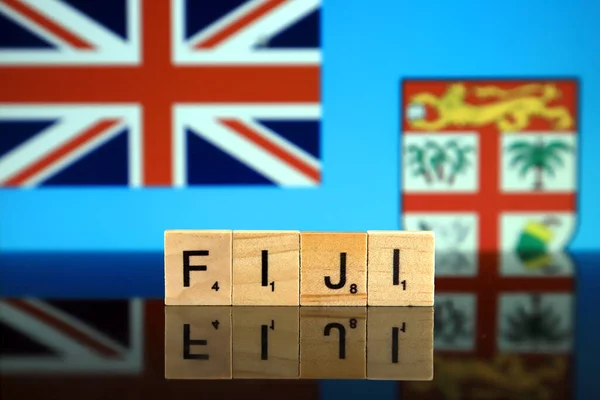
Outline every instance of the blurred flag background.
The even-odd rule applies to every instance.
[[[570,259],[549,256],[564,250],[592,251],[600,247],[594,237],[595,222],[599,222],[600,189],[594,184],[596,135],[600,117],[588,111],[599,105],[598,42],[593,40],[594,18],[600,16],[600,6],[584,7],[562,1],[477,5],[468,0],[430,6],[382,0],[368,5],[355,1],[287,0],[104,0],[0,0],[0,251],[39,250],[161,250],[164,229],[289,229],[312,230],[433,229],[438,237],[439,273],[477,275],[481,253],[501,249],[510,253],[497,267],[506,275],[572,274]],[[540,12],[540,18],[529,18],[530,7]]]

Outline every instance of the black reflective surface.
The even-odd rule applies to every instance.
[[[221,342],[202,334],[201,325],[213,330],[216,319],[206,307],[164,307],[162,254],[146,254],[5,254],[0,256],[2,301],[0,306],[2,399],[41,398],[158,398],[184,396],[208,398],[266,398],[331,399],[364,398],[397,399],[401,398],[440,399],[533,399],[594,398],[597,347],[594,333],[599,324],[594,307],[600,280],[598,257],[592,254],[559,255],[553,260],[568,258],[570,265],[559,274],[539,268],[504,274],[495,255],[482,256],[476,274],[443,273],[437,275],[435,309],[414,319],[409,308],[331,308],[324,310],[289,307],[283,308],[216,307],[221,315],[218,326],[221,332],[230,331]],[[169,365],[170,357],[183,359],[184,324],[190,325],[189,340],[208,340],[214,357],[227,352],[210,377],[205,372]],[[257,359],[265,357],[263,324],[268,335],[267,358],[277,361],[264,368]],[[341,328],[346,332],[344,364],[339,364]],[[188,354],[206,354],[202,343],[193,341]],[[418,321],[418,335],[402,338],[403,334],[413,334],[414,321]],[[380,360],[381,368],[369,368],[371,360]],[[170,337],[179,342],[171,347]],[[324,333],[329,324],[329,337]]]

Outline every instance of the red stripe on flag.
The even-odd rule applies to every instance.
[[[215,47],[236,33],[252,23],[273,9],[283,4],[286,0],[267,0],[266,2],[242,16],[237,20],[229,24],[221,30],[204,40],[193,46],[198,49],[209,49]]]
[[[508,213],[513,212],[543,212],[547,211],[566,212],[573,212],[576,208],[576,195],[572,193],[559,194],[549,193],[498,194],[491,197],[483,197],[477,194],[447,193],[409,194],[404,194],[403,202],[405,211],[414,212],[425,212],[429,213],[442,212],[446,213],[463,212],[475,213],[490,209],[495,217],[499,211]]]
[[[296,169],[305,175],[317,182],[320,182],[320,171],[274,143],[268,140],[239,121],[231,119],[220,119],[220,122],[250,141],[273,155]]]
[[[18,186],[23,184],[29,179],[56,162],[64,156],[110,129],[120,122],[118,119],[106,119],[100,121],[89,128],[82,133],[45,156],[33,164],[24,169],[5,181],[4,186]]]
[[[131,69],[133,74],[129,78],[123,77],[115,81],[122,89],[113,88],[108,94],[112,97],[129,87],[133,89],[132,100],[136,102],[141,100],[143,137],[142,142],[143,175],[142,180],[144,186],[168,186],[172,185],[173,157],[172,149],[173,127],[172,116],[174,103],[187,101],[183,97],[184,93],[200,102],[195,95],[199,91],[192,87],[192,82],[205,82],[205,77],[195,68],[187,68],[187,76],[181,73],[182,68],[175,68],[175,64],[171,62],[171,1],[145,1],[141,8],[143,25],[142,54],[143,64],[138,68]],[[110,79],[104,78],[103,83],[108,84]]]
[[[111,348],[92,337],[74,327],[30,303],[20,300],[6,300],[6,303],[25,312],[34,316],[38,319],[51,326],[55,329],[92,349],[103,356],[112,357],[118,356],[119,352]]]
[[[6,5],[11,8],[16,12],[27,18],[75,48],[88,50],[95,49],[93,45],[66,29],[62,26],[57,24],[19,0],[0,0]]]

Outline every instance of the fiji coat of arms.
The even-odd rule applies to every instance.
[[[407,390],[424,398],[481,398],[563,398],[571,391],[567,365],[572,362],[574,312],[573,265],[565,250],[576,230],[578,130],[577,80],[406,80],[402,83],[401,126],[401,226],[408,230],[432,230],[436,233],[435,381],[409,384]]]
[[[402,202],[402,225],[404,229],[433,230],[436,234],[436,275],[441,276],[477,276],[482,253],[499,253],[497,271],[504,276],[572,276],[571,260],[563,253],[574,233],[576,225],[577,157],[577,88],[577,80],[450,80],[407,80],[402,82],[402,154],[401,158]]]

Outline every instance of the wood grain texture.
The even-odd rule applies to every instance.
[[[301,264],[300,305],[305,306],[365,306],[367,301],[366,285],[367,273],[366,267],[367,251],[367,233],[345,233],[301,232]]]
[[[212,306],[198,307],[172,306],[174,307],[165,307],[165,378],[170,379],[232,379],[232,364],[231,349],[232,345],[231,318],[231,307]],[[206,342],[197,342],[202,340]]]
[[[233,307],[233,378],[288,379],[299,378],[299,307]]]
[[[366,375],[366,307],[309,307],[311,308],[300,308],[300,377],[315,379],[364,379]]]
[[[368,306],[432,306],[434,301],[434,232],[400,231],[368,231]]]
[[[165,305],[232,305],[231,292],[231,271],[232,259],[231,255],[232,239],[232,231],[224,230],[206,230],[200,231],[184,230],[165,231]],[[188,251],[201,252],[195,255],[185,256]],[[184,267],[187,258],[189,262],[189,268]],[[205,270],[193,270],[204,267],[200,266],[205,266]],[[218,291],[212,287],[218,287]]]
[[[367,378],[375,380],[392,380],[427,381],[433,379],[433,320],[434,312],[433,307],[378,307],[369,309],[368,313],[367,342]]]
[[[280,305],[299,306],[299,287],[300,279],[299,275],[300,261],[300,231],[233,231],[233,305],[250,305],[255,306],[264,305],[275,306]]]

